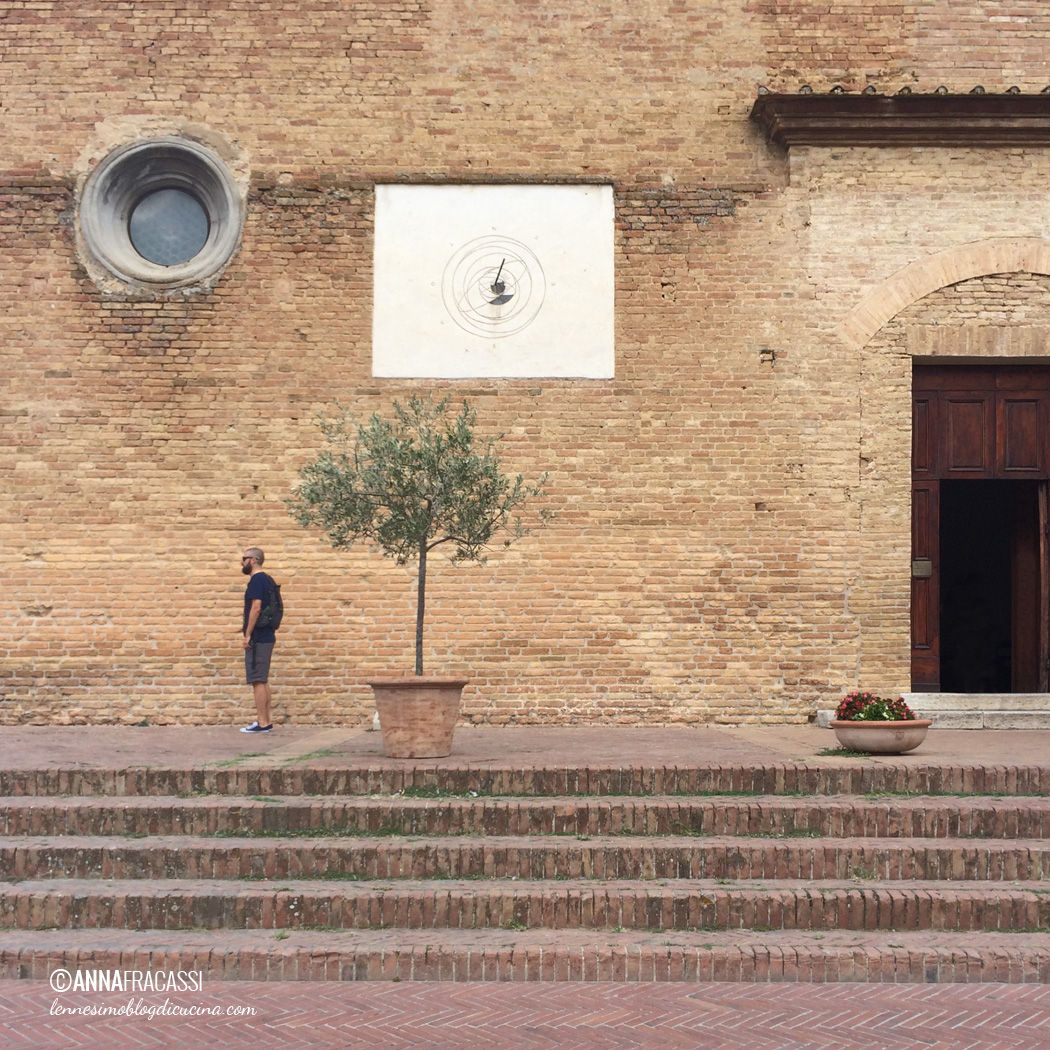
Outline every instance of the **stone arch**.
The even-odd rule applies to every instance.
[[[918,260],[898,271],[862,299],[836,329],[838,336],[853,350],[861,350],[882,326],[913,303],[938,289],[970,279],[997,273],[1025,272],[1050,276],[1050,239],[1018,237],[989,239],[957,246]]]

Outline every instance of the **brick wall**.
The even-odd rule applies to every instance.
[[[337,397],[364,415],[421,390],[471,398],[485,432],[505,432],[505,465],[530,477],[548,470],[555,523],[480,566],[432,565],[427,643],[428,669],[471,674],[464,714],[475,721],[798,721],[846,687],[903,688],[907,683],[907,441],[910,350],[890,328],[859,348],[837,331],[855,305],[917,259],[991,237],[1042,237],[1047,160],[1039,150],[795,150],[790,160],[770,149],[747,119],[759,83],[785,90],[879,77],[879,86],[1041,88],[1050,17],[1035,5],[846,5],[768,3],[594,5],[517,2],[484,12],[462,2],[7,4],[0,119],[0,479],[0,721],[225,722],[249,712],[238,644],[241,546],[261,543],[289,607],[272,679],[279,719],[358,722],[371,715],[368,675],[411,668],[413,575],[364,550],[338,556],[290,522],[284,505],[300,465],[320,447],[314,417]],[[616,379],[413,382],[370,377],[373,185],[391,180],[611,181],[616,197]],[[244,243],[221,279],[205,292],[149,297],[98,287],[82,266],[75,241],[75,190],[108,149],[141,136],[183,131],[217,145],[248,187]],[[903,326],[931,326],[917,303]],[[1037,294],[1020,277],[1010,303]]]

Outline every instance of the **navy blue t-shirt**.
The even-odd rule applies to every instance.
[[[251,604],[256,598],[262,602],[263,609],[267,606],[274,583],[272,579],[266,573],[260,571],[251,576],[246,589],[244,603],[244,613],[242,627],[242,633],[247,627]],[[256,627],[252,634],[251,641],[261,643],[275,643],[275,630],[271,627]]]

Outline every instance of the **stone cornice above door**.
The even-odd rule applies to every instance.
[[[1050,93],[1033,95],[1016,93],[988,94],[913,93],[892,95],[835,93],[760,93],[749,117],[763,128],[769,142],[783,147],[802,146],[933,146],[1008,147],[1050,145]]]

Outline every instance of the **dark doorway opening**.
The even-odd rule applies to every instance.
[[[1039,686],[1040,559],[1039,538],[1039,482],[1000,480],[944,480],[940,487],[940,596],[941,688],[947,692],[992,693],[1036,691]]]

